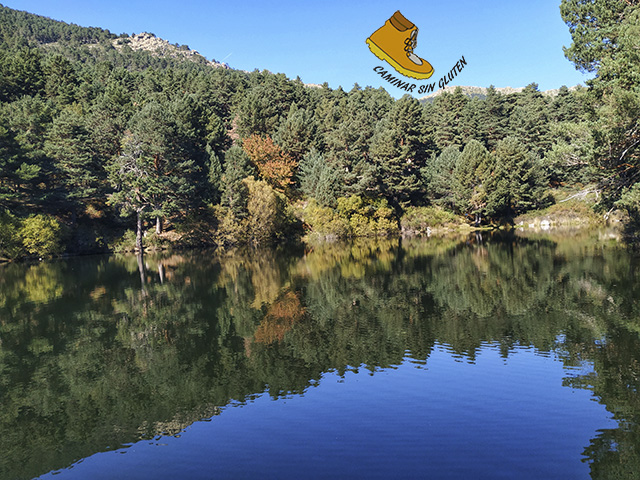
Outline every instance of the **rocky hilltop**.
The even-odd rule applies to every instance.
[[[210,61],[196,51],[190,49],[185,45],[178,46],[177,44],[171,44],[166,40],[157,37],[152,33],[143,32],[145,33],[135,34],[129,37],[121,37],[116,39],[112,42],[115,48],[120,50],[127,46],[135,51],[143,50],[160,57],[184,58],[188,60],[209,65],[216,68],[221,68],[230,69],[229,64],[218,62],[214,60]]]

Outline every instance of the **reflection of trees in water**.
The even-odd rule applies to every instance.
[[[327,244],[315,246],[300,257],[273,250],[214,258],[202,253],[156,257],[123,256],[5,268],[0,281],[0,367],[2,374],[0,425],[0,477],[29,477],[63,466],[92,453],[164,432],[172,435],[199,418],[210,416],[232,399],[242,400],[266,390],[275,396],[303,391],[326,371],[364,366],[370,369],[401,363],[408,349],[414,358],[427,359],[436,342],[446,344],[472,361],[484,342],[499,342],[506,357],[515,345],[532,345],[543,352],[555,349],[566,364],[594,361],[596,375],[571,380],[572,386],[590,388],[627,427],[602,432],[586,451],[596,472],[613,462],[636,462],[638,395],[628,387],[637,385],[638,339],[628,331],[638,331],[640,284],[635,261],[617,248],[590,249],[587,255],[544,240],[471,238],[461,242],[434,238],[426,240],[372,240],[351,245]]]

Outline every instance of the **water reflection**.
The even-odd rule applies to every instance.
[[[595,479],[614,473],[625,479],[638,471],[640,445],[638,379],[640,372],[640,277],[637,259],[604,237],[563,240],[549,237],[485,236],[460,238],[381,239],[351,244],[320,244],[299,253],[274,250],[221,256],[199,253],[181,255],[96,257],[38,264],[3,266],[0,278],[0,463],[1,478],[28,478],[66,466],[83,457],[144,438],[176,434],[195,421],[218,414],[221,407],[266,391],[274,398],[303,392],[330,370],[342,375],[354,367],[375,370],[400,365],[408,356],[427,367],[433,351],[444,344],[456,358],[471,364],[486,345],[497,345],[503,359],[522,347],[534,348],[538,354],[556,354],[568,368],[593,363],[594,373],[568,369],[565,386],[591,390],[619,422],[619,428],[601,431],[583,451]]]

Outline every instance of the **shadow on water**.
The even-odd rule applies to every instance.
[[[4,265],[0,279],[0,441],[2,478],[29,478],[70,465],[81,458],[145,438],[176,434],[195,421],[213,416],[232,400],[242,402],[266,390],[274,398],[303,392],[330,370],[343,375],[353,367],[375,370],[400,364],[406,356],[427,360],[437,345],[446,344],[455,354],[472,362],[486,342],[498,344],[505,359],[519,346],[531,346],[539,352],[554,352],[568,366],[591,362],[596,373],[564,379],[568,387],[589,389],[613,414],[620,428],[600,431],[583,452],[595,479],[616,473],[622,479],[640,470],[640,402],[637,390],[640,376],[640,273],[638,259],[605,238],[558,238],[482,232],[462,238],[379,239],[350,243],[325,243],[297,252],[266,250],[220,256],[206,253],[100,257],[27,265]]]

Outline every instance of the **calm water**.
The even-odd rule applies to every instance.
[[[600,233],[585,233],[567,238],[477,237],[454,239],[387,240],[318,246],[304,251],[266,251],[222,256],[200,252],[181,255],[96,257],[0,267],[0,478],[155,478],[639,478],[640,466],[640,259]]]

